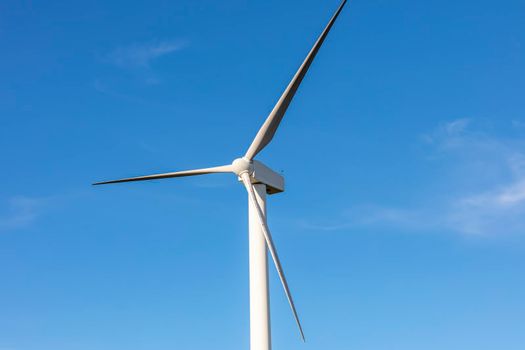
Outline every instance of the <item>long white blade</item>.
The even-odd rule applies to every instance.
[[[288,285],[278,256],[264,215],[256,199],[253,187],[249,174],[246,172],[240,175],[240,176],[244,184],[249,195],[249,200],[256,209],[257,214],[268,248],[275,265],[289,303],[292,310],[301,335],[302,340],[305,341],[304,334],[302,328]]]
[[[343,0],[318,39],[282,95],[253,140],[245,156],[246,159],[252,160],[272,139],[286,111],[298,88],[301,82],[308,70],[318,51],[322,45],[332,26],[347,1],[348,0]]]
[[[223,173],[232,172],[232,165],[226,165],[222,166],[207,168],[175,172],[166,173],[150,175],[134,177],[108,181],[94,183],[93,185],[98,185],[118,183],[124,182],[141,181],[161,179],[177,177],[181,177],[201,175],[213,173]]]

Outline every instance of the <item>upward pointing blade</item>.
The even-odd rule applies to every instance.
[[[305,341],[305,339],[301,324],[287,283],[282,267],[269,230],[266,221],[265,217],[256,199],[253,187],[248,172],[243,172],[240,176],[245,186],[249,196],[250,201],[256,210],[258,219],[260,224],[269,250],[277,270],[280,279],[285,291],[285,293],[291,308],[300,332],[302,340]]]
[[[215,167],[184,171],[165,173],[150,175],[128,178],[121,179],[94,183],[93,185],[113,184],[116,183],[138,181],[142,181],[160,179],[177,177],[181,177],[201,175],[213,173],[223,173],[232,172],[232,165],[226,165],[224,166],[219,166]]]
[[[342,2],[316,42],[311,50],[282,95],[253,140],[245,156],[246,159],[251,160],[271,141],[290,103],[316,55],[322,45],[332,26],[347,1],[348,0],[343,0]]]

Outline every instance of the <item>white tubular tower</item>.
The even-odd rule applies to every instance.
[[[250,294],[250,350],[271,350],[271,335],[269,305],[268,274],[267,248],[265,238],[258,220],[258,216],[257,209],[249,202],[249,272]],[[266,216],[266,184],[254,184],[254,190],[257,201],[265,216]]]

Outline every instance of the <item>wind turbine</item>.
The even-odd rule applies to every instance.
[[[285,113],[301,82],[334,23],[347,1],[343,0],[312,48],[273,109],[256,135],[244,156],[236,159],[230,165],[134,177],[95,183],[94,185],[112,184],[126,182],[151,180],[219,173],[234,173],[247,190],[249,202],[249,262],[250,284],[250,350],[267,350],[271,349],[269,305],[267,254],[268,249],[276,268],[301,336],[302,340],[305,340],[302,327],[266,220],[266,194],[270,195],[284,191],[284,178],[280,175],[262,163],[254,159],[272,140]]]

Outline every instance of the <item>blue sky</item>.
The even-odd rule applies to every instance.
[[[150,1],[127,3],[112,1],[7,2],[0,3],[0,189],[0,350],[243,349],[248,347],[248,288],[246,194],[231,174],[92,188],[93,181],[224,164],[244,153],[257,130],[336,7],[339,1]],[[275,271],[270,271],[274,349],[443,350],[523,349],[525,314],[525,100],[525,4],[521,1],[355,1],[348,3],[306,77],[272,144],[258,158],[286,176],[287,193],[270,197],[269,222],[303,323],[308,343],[301,343]]]

